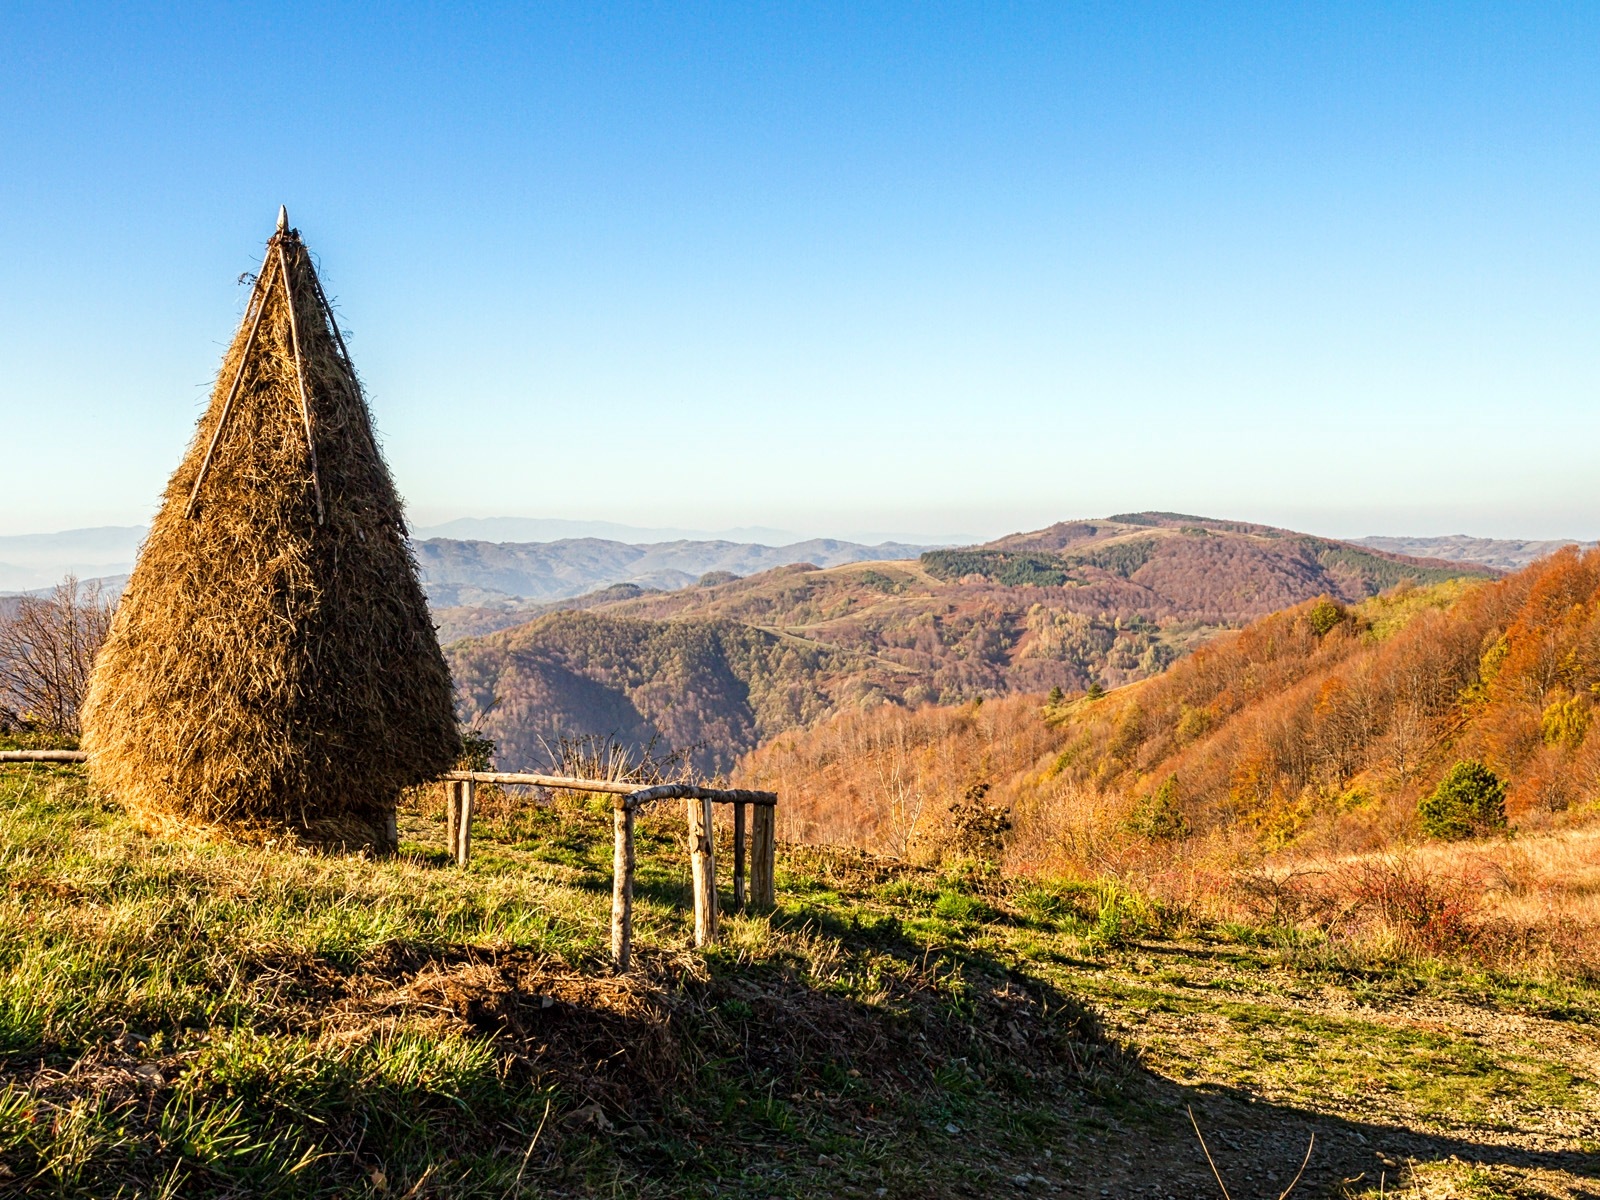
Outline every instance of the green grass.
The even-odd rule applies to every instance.
[[[482,822],[468,871],[447,866],[434,813],[406,816],[402,856],[386,863],[186,836],[154,839],[93,793],[74,769],[0,770],[0,1193],[61,1196],[981,1195],[1015,1187],[1075,1189],[1093,1179],[1117,1193],[1212,1194],[1184,1112],[1192,1103],[1237,1171],[1279,1169],[1309,1113],[1329,1123],[1327,1160],[1314,1160],[1305,1194],[1336,1194],[1390,1129],[1440,1139],[1413,1171],[1424,1184],[1499,1128],[1568,1129],[1573,1148],[1548,1169],[1580,1175],[1599,1135],[1594,1045],[1600,997],[1582,980],[1499,977],[1456,962],[1377,960],[1266,930],[1193,929],[1112,882],[1047,884],[910,869],[854,853],[790,847],[780,856],[776,914],[726,917],[720,946],[693,951],[679,811],[671,805],[641,820],[636,974],[618,981],[608,971],[609,814],[573,803]],[[1494,1156],[1471,1169],[1513,1195],[1557,1195]],[[1247,1149],[1263,1129],[1288,1140]]]

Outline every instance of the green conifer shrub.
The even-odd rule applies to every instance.
[[[1419,802],[1418,815],[1422,830],[1427,836],[1450,840],[1480,836],[1506,826],[1505,801],[1506,783],[1479,760],[1457,761],[1432,793]]]

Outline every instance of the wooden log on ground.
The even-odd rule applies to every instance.
[[[743,911],[746,903],[746,815],[747,807],[745,802],[735,802],[733,806],[733,911]]]
[[[753,908],[764,911],[773,908],[775,900],[775,808],[771,806],[756,806],[752,815],[751,848],[751,890],[750,903]]]
[[[461,783],[456,852],[457,866],[466,867],[470,861],[471,838],[471,824],[475,793],[475,783],[470,779]]]
[[[686,802],[694,907],[696,946],[704,946],[716,942],[718,921],[714,848],[712,839],[711,804],[710,800],[690,798]]]
[[[79,763],[86,762],[88,757],[85,752],[72,750],[9,750],[0,752],[0,763],[28,763],[32,762],[55,763]]]
[[[624,802],[617,802],[613,808],[614,828],[614,847],[611,946],[616,971],[620,974],[628,971],[631,963],[632,911],[634,876],[634,810]]]

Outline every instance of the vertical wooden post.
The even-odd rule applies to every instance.
[[[471,821],[475,794],[475,782],[468,780],[461,783],[456,850],[457,865],[463,867],[467,866],[470,858]]]
[[[742,911],[746,905],[746,803],[736,801],[733,805],[733,907],[735,911]]]
[[[693,889],[696,945],[702,946],[716,942],[718,921],[714,850],[712,839],[711,804],[709,799],[689,798],[687,802],[688,834]]]
[[[446,845],[453,860],[458,854],[459,790],[462,785],[458,781],[446,780],[445,787]]]
[[[614,844],[611,948],[616,971],[620,974],[629,971],[631,957],[633,885],[634,881],[634,811],[625,795],[614,798]]]
[[[751,905],[758,909],[770,909],[775,902],[775,806],[768,804],[753,805],[751,847]]]

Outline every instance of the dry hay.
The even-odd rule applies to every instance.
[[[370,415],[299,232],[279,227],[188,453],[171,478],[97,664],[82,719],[93,778],[137,814],[209,824],[286,827],[314,840],[386,847],[399,791],[449,770],[460,750],[448,674],[410,554],[399,498],[374,438]],[[295,353],[296,334],[304,380],[304,407]],[[284,270],[294,301],[292,330]]]
[[[327,977],[314,987],[319,1035],[334,1042],[368,1039],[381,1029],[420,1019],[494,1042],[507,1068],[542,1086],[556,1086],[571,1104],[597,1104],[617,1120],[641,1119],[692,1093],[710,1063],[738,1063],[740,1071],[790,1093],[826,1088],[829,1071],[847,1071],[882,1094],[918,1094],[938,1089],[937,1075],[952,1063],[987,1074],[1017,1063],[1026,1078],[1093,1085],[1119,1072],[1115,1054],[1090,1014],[1059,993],[1008,973],[958,978],[938,963],[903,964],[882,976],[883,993],[870,1003],[844,996],[781,967],[740,974],[714,974],[700,957],[645,949],[628,976],[597,973],[536,952],[485,947],[444,947],[419,955],[414,947],[397,944],[376,950],[354,975]]]

